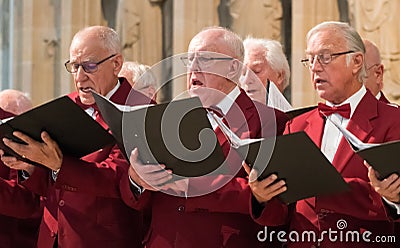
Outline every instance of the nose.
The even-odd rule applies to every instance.
[[[201,70],[199,63],[199,59],[198,61],[197,57],[194,57],[192,61],[190,63],[188,67],[189,71],[193,71],[197,72]]]
[[[87,73],[84,70],[82,66],[79,66],[75,74],[75,79],[78,81],[82,81],[87,77]]]
[[[322,65],[318,57],[318,55],[315,55],[313,59],[313,63],[310,63],[310,70],[313,71],[318,71],[322,69]]]

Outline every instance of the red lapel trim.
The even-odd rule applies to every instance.
[[[370,120],[378,116],[378,100],[368,91],[364,96],[355,110],[348,124],[347,129],[355,135],[362,141],[365,142],[373,130]],[[347,142],[343,137],[340,142],[336,153],[332,163],[340,173],[345,168],[348,162],[355,154]]]

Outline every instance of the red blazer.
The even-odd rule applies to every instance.
[[[390,102],[385,96],[383,92],[381,90],[381,95],[379,99],[379,101],[381,101],[385,103],[389,104]]]
[[[363,159],[353,152],[346,140],[342,138],[332,163],[341,174],[350,187],[350,191],[331,195],[310,198],[298,201],[290,221],[290,228],[300,233],[304,231],[313,231],[319,235],[322,231],[337,230],[337,222],[342,219],[346,221],[348,227],[343,231],[352,230],[362,232],[366,230],[372,232],[371,239],[376,235],[393,235],[393,225],[380,195],[370,186],[366,168],[363,164]],[[400,113],[397,108],[378,101],[368,90],[350,119],[347,129],[364,142],[373,143],[380,143],[400,139]],[[304,130],[320,148],[324,126],[324,120],[315,109],[298,117],[287,123],[286,134]],[[284,212],[285,206],[280,205],[276,200],[268,203],[260,216],[256,216],[257,222],[261,224],[272,223],[269,218],[276,209]],[[351,243],[338,242],[330,243],[327,237],[319,244],[323,247],[383,247],[381,243]],[[290,243],[288,247],[309,247],[318,243],[316,242],[307,243]],[[391,247],[389,243],[385,243],[386,247]],[[289,216],[282,216],[283,220]]]
[[[18,172],[14,170],[10,170],[0,162],[0,169],[1,173],[0,184],[0,235],[0,247],[35,248],[36,244],[43,207],[42,209],[40,202],[40,197],[36,195],[18,183]]]
[[[39,232],[38,247],[42,248],[51,247],[58,241],[59,247],[98,247],[122,247],[142,247],[141,243],[143,238],[142,217],[141,213],[126,206],[120,197],[119,182],[121,175],[126,175],[129,164],[116,146],[109,146],[87,156],[80,158],[64,156],[62,165],[56,181],[54,183],[50,170],[37,168],[26,183],[30,189],[45,196],[45,204],[44,215]],[[113,102],[124,105],[126,99],[132,88],[127,81],[123,80],[120,87],[111,98]],[[132,104],[149,104],[149,99],[134,90],[131,94]],[[75,102],[79,101],[79,97],[76,92],[69,95]],[[103,120],[98,120],[101,124],[105,125]]]
[[[260,247],[266,245],[257,241],[257,233],[264,228],[251,221],[249,213],[249,204],[250,190],[247,183],[246,173],[241,167],[241,159],[236,158],[236,165],[239,170],[235,176],[224,186],[218,190],[205,195],[189,198],[173,196],[166,193],[145,191],[137,200],[130,190],[128,176],[124,177],[121,183],[121,192],[126,203],[135,208],[142,208],[147,206],[151,207],[152,219],[150,229],[145,238],[145,245],[150,248],[157,247],[170,248],[191,247],[189,248],[220,247]],[[275,132],[267,129],[273,129],[277,120],[279,127],[283,126],[287,119],[286,115],[278,111],[275,118],[274,110],[263,105],[251,101],[242,90],[234,105],[227,114],[226,118],[231,129],[242,138],[250,138],[260,137],[265,129],[270,134]],[[188,191],[195,190],[197,185],[219,185],[218,179],[224,175],[220,175],[203,179],[199,182],[191,178]],[[225,155],[231,146],[225,140],[222,145]],[[261,122],[258,113],[262,116]],[[233,157],[229,162],[234,162]]]
[[[15,170],[11,170],[0,161],[0,243],[0,247],[34,248],[36,245],[38,230],[41,218],[42,210],[40,203],[40,197],[31,192],[23,186],[18,183],[19,181],[18,172]],[[15,115],[5,111],[0,108],[0,119],[8,118]]]

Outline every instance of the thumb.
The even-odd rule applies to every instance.
[[[257,180],[258,176],[258,171],[254,169],[252,169],[249,174],[249,182],[253,182]]]
[[[138,149],[136,148],[135,147],[131,153],[130,157],[130,161],[131,165],[132,165],[137,162],[138,156]]]
[[[244,169],[248,175],[250,174],[251,170],[250,166],[244,161],[243,161],[242,165]]]

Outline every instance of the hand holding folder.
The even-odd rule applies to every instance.
[[[87,155],[115,142],[113,137],[101,126],[67,96],[63,96],[28,111],[5,122],[0,125],[0,133],[1,139],[7,138],[20,143],[25,143],[11,134],[15,131],[19,131],[38,141],[41,141],[41,132],[45,130],[58,145],[64,154],[79,158],[83,156]],[[20,160],[37,165],[16,153],[7,146],[0,140],[0,149],[4,150],[6,154],[13,156]]]
[[[306,198],[316,196],[344,191],[349,188],[341,176],[312,141],[305,132],[301,132],[264,139],[245,139],[241,140],[219,120],[213,116],[224,132],[232,147],[235,148],[249,166],[257,170],[259,174],[259,181],[275,173],[279,177],[277,178],[286,180],[287,191],[279,195],[280,200],[288,204]]]

